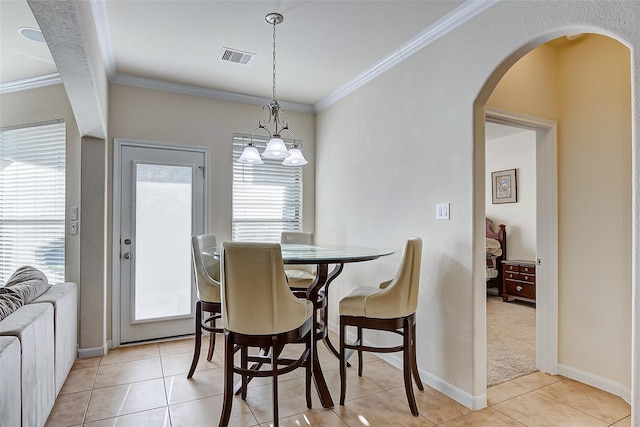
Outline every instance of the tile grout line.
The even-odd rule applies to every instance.
[[[102,361],[102,356],[101,356],[97,366],[96,369],[95,375],[93,379],[90,392],[85,407],[82,418],[81,425],[84,425],[88,411],[88,410],[95,387],[95,383],[96,383],[100,365]]]
[[[549,399],[559,404],[563,405],[572,409],[588,416],[596,420],[601,421],[608,424],[608,425],[612,425],[619,421],[621,420],[619,420],[612,423],[609,423],[609,421],[601,419],[596,416],[583,411],[583,410],[577,408],[560,401],[554,398],[545,395],[538,392],[543,388],[545,388],[551,385],[550,383],[548,386],[545,386],[535,390],[533,391],[539,395]],[[625,418],[627,417],[623,417],[623,419]]]
[[[168,416],[169,422],[169,426],[172,426],[170,406],[169,403],[169,397],[167,391],[167,387],[165,379],[165,374],[164,370],[163,357],[161,350],[160,352],[160,347],[158,344],[158,350],[160,362],[160,367],[164,392],[166,405],[165,408],[165,412]]]

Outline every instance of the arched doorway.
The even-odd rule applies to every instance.
[[[632,269],[631,194],[631,99],[630,52],[624,45],[610,38],[593,33],[571,40],[563,38],[544,45],[524,56],[511,68],[496,71],[485,87],[476,104],[476,150],[484,152],[484,141],[478,143],[484,136],[484,114],[478,110],[486,105],[559,120],[558,152],[558,206],[557,227],[559,291],[543,287],[547,295],[539,308],[541,312],[550,311],[542,317],[545,321],[553,317],[553,300],[557,303],[558,326],[546,325],[551,332],[537,338],[545,340],[546,349],[552,349],[555,342],[559,346],[554,360],[553,351],[545,352],[544,361],[538,368],[551,373],[558,373],[618,395],[630,402],[631,352],[631,273]],[[483,169],[480,153],[476,153],[476,168]],[[485,190],[476,183],[476,195]],[[606,253],[601,249],[605,247],[615,248]],[[545,238],[554,238],[552,231]],[[540,286],[549,286],[543,280]]]

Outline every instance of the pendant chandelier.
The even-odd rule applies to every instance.
[[[253,132],[249,143],[238,160],[239,163],[256,164],[264,164],[262,157],[270,159],[283,159],[282,164],[288,166],[301,166],[308,163],[301,151],[301,144],[294,139],[293,133],[289,130],[287,121],[281,121],[279,115],[280,111],[280,106],[276,98],[276,25],[284,21],[283,15],[276,13],[270,13],[266,15],[265,20],[273,26],[273,74],[272,99],[269,105],[265,105],[263,109],[268,110],[269,114],[268,120],[260,119],[258,123],[258,127]],[[262,154],[259,153],[253,140],[254,134],[261,131],[265,131],[269,136],[269,141],[265,149]],[[287,146],[281,137],[281,133],[285,131],[289,133],[293,142],[290,149]],[[274,128],[273,132],[268,129],[271,124]]]

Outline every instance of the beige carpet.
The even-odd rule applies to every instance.
[[[536,333],[535,328],[535,305],[518,301],[504,303],[501,297],[487,295],[487,385],[489,386],[501,383],[536,371],[535,360]]]

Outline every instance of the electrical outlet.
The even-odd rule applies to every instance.
[[[71,235],[77,235],[78,233],[78,222],[76,221],[70,221],[70,225],[69,232]]]

